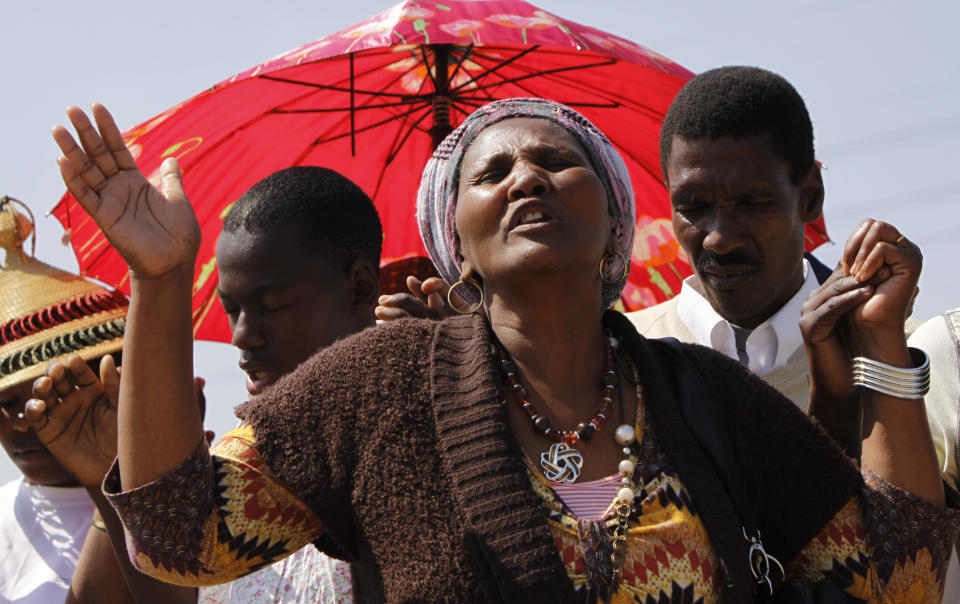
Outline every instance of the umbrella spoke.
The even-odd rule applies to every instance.
[[[395,120],[405,118],[419,110],[430,106],[426,105],[421,107],[416,107],[368,125],[357,129],[355,133],[359,133],[371,130]],[[327,138],[319,137],[315,140],[315,145],[340,139],[350,135],[351,133],[347,132]]]
[[[373,109],[383,109],[410,105],[427,102],[426,96],[417,96],[406,100],[393,103],[380,103],[372,105],[357,106],[353,110],[358,112]],[[328,108],[281,109],[277,108],[270,110],[269,113],[282,114],[321,113],[327,113],[346,112],[352,109],[349,107],[331,107]]]
[[[325,90],[348,93],[350,92],[350,88],[341,86],[329,85],[299,81],[291,79],[268,75],[259,75],[258,78],[315,88],[321,90]],[[404,99],[412,96],[407,94],[371,91],[365,90],[355,89],[353,93],[376,97],[392,97]]]
[[[485,99],[477,99],[457,97],[455,101],[476,109],[495,99],[491,98],[489,100]],[[466,116],[473,111],[468,112],[458,107],[458,109]],[[452,103],[452,106],[456,106],[456,103]]]
[[[434,91],[438,93],[437,86],[437,74],[434,73],[437,65],[434,65],[435,69],[431,71],[431,65],[426,55],[426,45],[421,44],[418,48],[423,64],[425,67],[427,76],[432,83]]]
[[[565,67],[561,67],[548,70],[543,70],[531,71],[525,75],[512,78],[506,78],[499,82],[486,86],[480,87],[499,86],[507,84],[512,84],[535,77],[543,77],[585,69],[607,66],[616,64],[618,60],[612,59],[604,61],[581,65]],[[502,78],[503,76],[499,74],[495,74],[491,71],[490,73]]]
[[[486,69],[471,80],[453,88],[450,92],[455,92],[468,85],[472,82],[478,83],[483,79],[501,69],[511,64],[538,49],[540,45],[534,45],[501,62],[498,64]],[[496,59],[489,58],[489,60],[494,60]]]
[[[471,55],[474,46],[475,45],[471,44],[462,51],[462,55],[456,64],[453,72],[450,76],[450,82],[453,82],[460,71],[464,64]],[[465,67],[463,71],[466,71]]]
[[[397,156],[403,147],[410,135],[416,130],[427,132],[422,128],[418,126],[427,116],[431,115],[431,111],[428,110],[415,121],[411,125],[410,127],[400,140],[393,146],[380,172],[375,188],[373,197],[376,197],[380,190],[387,168]],[[403,130],[402,126],[398,130],[398,134]]]

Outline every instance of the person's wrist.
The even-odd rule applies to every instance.
[[[869,329],[857,334],[855,356],[864,356],[877,361],[900,367],[912,367],[912,361],[907,348],[907,339],[902,326],[897,329]]]
[[[184,262],[159,275],[152,275],[139,272],[132,267],[129,272],[131,287],[162,288],[172,287],[188,285],[192,288],[195,264]]]

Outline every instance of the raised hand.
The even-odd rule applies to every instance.
[[[65,127],[54,126],[52,134],[64,155],[58,159],[61,175],[67,187],[83,208],[98,224],[106,237],[127,263],[135,277],[149,279],[163,276],[175,269],[187,267],[192,271],[200,241],[200,230],[194,213],[183,191],[180,171],[175,159],[169,158],[161,165],[159,189],[149,182],[138,168],[113,118],[103,105],[93,104],[92,109],[96,129],[82,110],[72,106],[67,109],[67,114],[77,133],[79,144]]]
[[[47,375],[36,380],[33,387],[33,398],[25,404],[24,417],[34,429],[40,439],[57,460],[87,488],[98,488],[117,453],[117,401],[120,377],[112,357],[107,355],[100,362],[100,380],[81,357],[73,355],[63,364],[55,362],[47,366]]]
[[[408,276],[406,282],[410,294],[402,293],[380,296],[375,313],[376,317],[383,321],[390,321],[409,317],[440,320],[455,313],[446,302],[450,286],[442,279],[438,277],[431,277],[422,282],[414,276]],[[465,305],[454,292],[455,303],[459,302]]]

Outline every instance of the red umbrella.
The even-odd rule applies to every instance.
[[[230,341],[225,318],[216,299],[215,243],[226,210],[248,187],[272,172],[293,165],[322,165],[339,171],[358,183],[374,199],[385,229],[382,269],[387,275],[415,268],[425,254],[417,232],[413,206],[420,173],[435,144],[476,107],[495,99],[519,96],[549,97],[577,108],[607,134],[625,158],[637,197],[638,235],[634,249],[633,273],[621,301],[626,309],[640,308],[672,297],[689,269],[668,225],[669,205],[660,172],[657,143],[661,120],[675,93],[693,74],[663,56],[623,38],[557,17],[526,2],[511,0],[485,2],[409,0],[342,31],[286,52],[220,83],[124,133],[144,173],[155,174],[164,157],[177,156],[185,176],[185,184],[204,233],[193,290],[195,337]],[[66,194],[53,212],[70,234],[82,271],[91,276],[126,290],[127,267],[72,198]],[[826,239],[822,227],[810,230],[810,249]]]

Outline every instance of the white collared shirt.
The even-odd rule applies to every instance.
[[[785,365],[792,354],[798,350],[803,343],[798,324],[802,306],[812,292],[818,288],[819,284],[808,262],[805,258],[803,264],[804,282],[794,296],[771,317],[753,330],[746,341],[746,351],[749,358],[749,368],[755,375],[763,375],[776,368]],[[734,360],[738,360],[734,335],[731,324],[718,314],[705,297],[700,283],[694,274],[684,280],[678,299],[677,314],[693,334],[697,343],[715,350]]]

